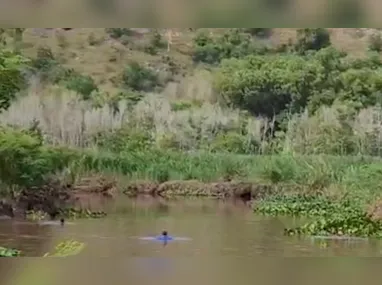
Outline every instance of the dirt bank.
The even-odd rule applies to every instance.
[[[305,191],[302,186],[290,185],[263,184],[235,181],[226,182],[204,183],[196,180],[180,181],[170,181],[162,183],[158,183],[146,181],[137,181],[131,182],[126,185],[121,185],[119,191],[117,189],[117,182],[113,179],[96,176],[84,178],[74,185],[64,184],[54,180],[47,182],[45,186],[41,187],[34,187],[22,190],[17,197],[6,201],[0,201],[0,215],[5,215],[13,217],[26,217],[26,213],[32,211],[37,211],[46,213],[52,218],[59,216],[65,209],[72,208],[89,210],[89,199],[99,199],[101,205],[104,198],[112,198],[121,192],[131,197],[135,197],[141,195],[147,195],[165,197],[177,196],[210,197],[225,199],[235,198],[250,201],[256,200],[268,195],[276,193],[294,191],[300,192]]]
[[[160,196],[164,197],[173,196],[199,196],[223,198],[239,198],[247,201],[251,200],[255,200],[271,194],[276,193],[279,191],[287,191],[300,190],[295,186],[267,184],[259,184],[247,182],[234,182],[236,181],[225,182],[205,183],[194,180],[190,180],[186,181],[170,181],[162,183],[156,183],[145,181],[138,181],[131,183],[124,188],[123,193],[130,196],[147,195]]]
[[[114,197],[116,190],[116,182],[102,177],[92,177],[81,179],[76,185],[64,184],[57,180],[48,180],[45,185],[40,187],[32,187],[23,189],[11,198],[0,200],[0,216],[3,215],[11,217],[25,218],[27,213],[31,211],[36,212],[42,212],[47,214],[53,219],[62,214],[64,210],[71,208],[85,209],[86,200],[91,196]]]

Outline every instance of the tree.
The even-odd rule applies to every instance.
[[[299,29],[297,32],[297,42],[295,46],[297,52],[301,53],[302,54],[309,50],[316,50],[316,51],[326,47],[330,46],[331,42],[330,39],[330,35],[327,29],[321,28],[315,28],[313,29],[309,28],[305,28],[303,29]]]
[[[9,50],[5,49],[0,49],[0,107],[0,112],[7,109],[10,106],[11,102],[15,97],[17,92],[19,92],[25,84],[25,79],[22,72],[25,65],[30,62],[28,59]]]

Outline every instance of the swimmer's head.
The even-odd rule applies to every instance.
[[[60,219],[61,225],[64,225],[65,221],[65,219],[63,218]]]
[[[163,231],[162,234],[163,236],[167,236],[168,235],[167,231]]]

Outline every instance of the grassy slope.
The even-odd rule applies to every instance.
[[[139,46],[145,45],[148,41],[151,32],[147,29],[136,29],[137,33],[132,40],[133,48],[131,45],[126,46],[115,40],[110,39],[106,33],[104,28],[75,28],[69,31],[62,31],[58,29],[44,29],[28,28],[24,35],[24,52],[32,56],[36,54],[37,47],[41,45],[47,45],[55,52],[66,66],[71,67],[85,74],[91,75],[97,82],[103,90],[112,91],[115,89],[113,81],[117,80],[126,63],[130,60],[134,60],[159,67],[164,64],[163,55],[170,55],[173,60],[180,68],[183,74],[190,71],[194,68],[190,55],[192,47],[192,38],[196,32],[184,29],[170,29],[172,32],[172,45],[169,53],[166,48],[162,50],[156,55],[151,55],[139,50]],[[354,56],[362,56],[367,49],[367,37],[370,33],[372,29],[330,29],[332,41],[335,47],[348,52]],[[296,29],[286,29],[276,28],[273,32],[269,39],[264,39],[275,44],[288,42],[289,39],[294,39],[296,35]],[[225,29],[207,29],[214,34],[224,32]],[[98,43],[95,45],[89,45],[89,37],[93,37]],[[160,31],[166,40],[169,29]],[[59,47],[63,42],[67,47]]]

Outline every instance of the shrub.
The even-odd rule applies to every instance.
[[[61,30],[56,30],[56,33],[55,33],[58,46],[63,49],[64,49],[68,48],[70,44],[66,36],[65,31]]]
[[[268,56],[253,56],[243,59],[231,59],[223,61],[215,76],[215,86],[217,90],[229,104],[241,108],[246,109],[257,115],[265,116],[270,118],[280,113],[284,110],[289,109],[293,111],[299,111],[306,106],[309,96],[313,94],[313,91],[319,90],[322,83],[320,75],[322,72],[322,67],[316,62],[312,61],[308,62],[302,57],[295,55],[286,55],[279,56],[270,55]]]
[[[153,90],[159,83],[158,75],[152,70],[148,68],[144,67],[140,65],[136,62],[131,62],[125,69],[122,76],[123,83],[125,87],[130,88],[135,91],[143,91],[148,92]]]
[[[272,31],[272,29],[270,28],[244,28],[243,31],[252,35],[253,36],[262,37],[266,37],[270,35]]]
[[[95,139],[98,146],[106,150],[114,152],[126,152],[133,151],[135,152],[149,149],[154,143],[150,135],[142,130],[138,130],[133,128],[124,128],[119,130],[111,132],[102,132],[98,133]]]
[[[4,110],[9,108],[11,102],[15,97],[17,92],[18,92],[26,86],[26,82],[22,72],[25,67],[30,61],[26,58],[11,51],[7,50],[0,50],[0,112]]]
[[[67,153],[52,149],[47,148],[41,145],[41,141],[36,137],[22,131],[6,128],[0,128],[0,180],[7,185],[32,186],[41,184],[47,176],[63,168],[68,161]]]
[[[89,76],[76,73],[71,73],[73,74],[69,75],[67,79],[65,79],[65,85],[67,89],[72,90],[82,95],[84,100],[86,100],[90,98],[90,94],[94,91],[98,91],[98,88],[92,77]]]
[[[321,28],[316,28],[312,29],[310,28],[306,28],[304,29],[299,29],[297,32],[297,41],[295,47],[296,51],[302,54],[309,50],[316,50],[316,51],[329,46],[331,44],[330,39],[330,35],[327,29]]]
[[[87,41],[88,41],[89,45],[94,46],[100,45],[103,41],[104,43],[104,38],[102,37],[97,37],[93,32],[89,34]]]
[[[166,45],[166,43],[163,39],[161,34],[160,34],[158,30],[156,30],[150,35],[149,44],[144,47],[144,51],[152,55],[156,55],[157,54],[159,49],[163,49]]]
[[[58,83],[62,80],[69,76],[70,73],[73,73],[73,70],[67,69],[62,66],[56,59],[51,49],[45,46],[42,46],[37,49],[37,57],[32,60],[32,73],[37,74],[42,82],[47,83]]]
[[[240,32],[240,29],[232,29],[221,36],[214,38],[210,37],[203,31],[198,33],[194,39],[194,45],[193,60],[196,62],[203,62],[209,64],[218,64],[222,59],[229,58],[240,58],[252,54],[262,54],[266,53],[268,49],[264,46],[254,41],[248,34]]]
[[[321,105],[332,105],[336,100],[342,102],[353,102],[359,105],[357,109],[375,105],[380,102],[379,96],[382,85],[381,77],[382,71],[380,60],[375,57],[369,57],[363,60],[349,61],[344,54],[331,47],[328,47],[303,57],[296,54],[275,54],[263,56],[250,56],[240,59],[234,59],[224,60],[215,74],[214,81],[215,88],[229,105],[249,110],[254,114],[271,118],[275,116],[282,116],[283,112],[292,113],[300,112],[307,107],[314,113]]]
[[[209,151],[216,152],[229,152],[233,153],[242,154],[254,153],[258,149],[258,145],[252,141],[248,141],[248,138],[236,132],[230,132],[226,133],[221,133],[216,136],[210,144]]]
[[[107,34],[109,34],[111,38],[115,39],[119,39],[123,36],[131,36],[133,35],[133,31],[131,29],[127,28],[106,28],[105,30]]]
[[[378,32],[379,33],[375,33],[369,36],[368,43],[368,48],[370,51],[374,51],[379,53],[380,52],[382,51],[382,37],[380,33]]]

